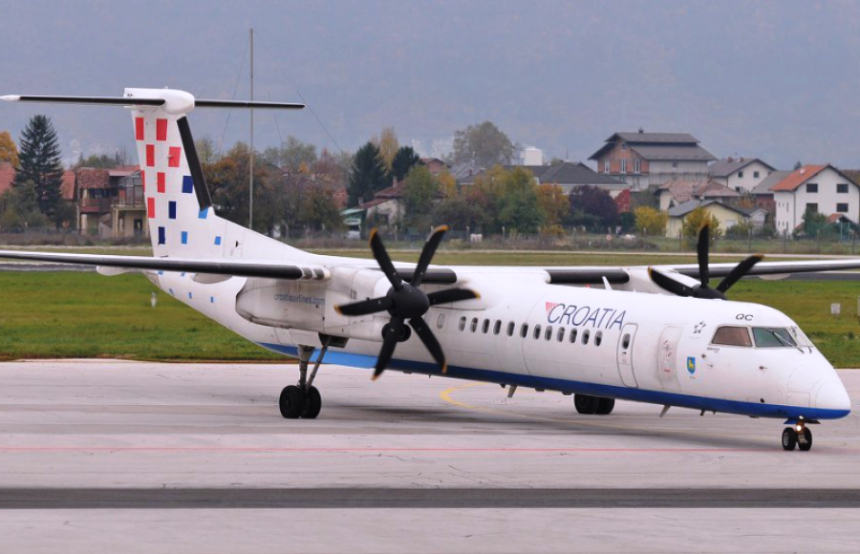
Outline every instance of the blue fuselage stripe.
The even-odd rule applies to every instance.
[[[627,400],[695,409],[760,417],[794,419],[802,417],[808,420],[837,419],[848,415],[850,410],[836,410],[730,400],[616,386],[517,374],[449,365],[445,376],[454,378],[560,391],[566,393],[574,393],[608,397]],[[340,352],[329,350],[323,359],[327,363],[363,368],[374,367],[377,357],[368,355]],[[396,359],[391,359],[389,369],[432,375],[442,375],[436,363]],[[298,353],[297,347],[268,343],[257,343],[263,347],[276,352],[296,357]],[[320,350],[315,351],[310,361],[315,362]]]

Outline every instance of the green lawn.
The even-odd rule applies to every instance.
[[[0,272],[0,359],[83,357],[109,357],[156,360],[279,360],[283,359],[244,340],[159,291],[157,309],[150,308],[150,294],[157,290],[141,275],[126,275],[108,278],[92,273],[65,272],[49,273]],[[860,367],[860,328],[856,312],[860,282],[829,281],[825,282],[799,281],[770,282],[750,280],[735,285],[730,294],[732,299],[764,303],[783,311],[796,320],[837,367]],[[692,262],[693,259],[660,256],[632,257],[612,255],[590,256],[561,253],[477,252],[440,252],[435,262],[442,264],[565,265],[600,265]],[[843,317],[835,318],[829,316],[832,302],[842,302]],[[396,253],[396,259],[415,261],[417,253]]]

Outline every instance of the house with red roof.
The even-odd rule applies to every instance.
[[[773,194],[772,218],[779,233],[791,233],[803,223],[803,215],[808,211],[822,213],[826,216],[849,220],[856,224],[860,218],[860,187],[840,170],[829,164],[823,165],[806,165],[784,175],[775,174],[777,178],[764,180],[753,192],[757,195]],[[768,190],[761,190],[765,184]]]

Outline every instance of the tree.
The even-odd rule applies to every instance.
[[[57,137],[49,118],[43,115],[37,115],[32,117],[23,132],[20,142],[19,165],[16,170],[14,187],[20,187],[29,182],[33,183],[39,210],[49,218],[59,228],[63,222],[58,219],[60,202],[63,202],[61,191],[63,179],[63,168],[61,162],[61,154]]]
[[[573,225],[581,225],[594,232],[605,232],[614,227],[618,221],[617,205],[607,191],[588,185],[573,188],[569,196],[570,205],[568,219],[569,223]]]
[[[795,236],[801,234],[809,238],[824,237],[830,234],[832,230],[832,225],[828,224],[826,215],[816,211],[806,210],[803,214],[801,228],[794,231]]]
[[[393,159],[390,170],[390,175],[396,180],[401,182],[405,177],[414,166],[421,164],[421,160],[412,147],[404,146],[398,149]]]
[[[204,137],[195,141],[195,149],[201,164],[212,164],[216,162],[218,158],[218,154],[213,141],[208,137]]]
[[[9,163],[13,166],[17,167],[19,160],[17,147],[9,132],[8,131],[0,132],[0,163],[4,162]]]
[[[722,231],[719,224],[719,220],[702,207],[700,206],[691,211],[684,219],[682,227],[682,234],[689,245],[694,245],[698,238],[699,233],[706,224],[709,226],[709,234],[712,241],[722,236]]]
[[[567,213],[569,208],[569,202],[567,197],[560,186],[553,184],[546,183],[537,186],[538,205],[545,215],[545,223],[548,227],[561,225],[563,219]]]
[[[635,227],[640,234],[648,236],[661,236],[665,235],[668,221],[668,214],[649,206],[640,206],[634,210],[635,220]]]
[[[213,203],[219,216],[241,225],[247,225],[250,211],[249,201],[250,181],[249,176],[250,150],[247,144],[238,141],[228,152],[214,163],[203,165],[204,174],[212,196]],[[270,230],[273,209],[268,196],[271,179],[262,165],[255,165],[254,172],[255,185],[254,190],[255,201],[254,226],[255,230],[265,231]]]
[[[355,206],[362,202],[371,200],[375,193],[387,187],[389,183],[380,154],[379,148],[372,142],[368,142],[358,150],[354,156],[348,189],[349,198],[348,203],[350,207]]]
[[[30,229],[47,227],[48,219],[39,210],[35,185],[32,181],[28,181],[7,190],[0,198],[0,230],[7,232],[23,232]]]
[[[392,168],[393,161],[396,154],[400,147],[396,133],[392,127],[383,128],[379,138],[374,137],[372,141],[376,144],[380,152],[380,156],[384,165],[386,172],[390,173]]]
[[[309,143],[305,143],[293,136],[288,136],[287,140],[278,147],[271,147],[266,149],[260,157],[263,162],[272,164],[287,170],[293,173],[299,172],[302,167],[310,168],[316,162],[318,158],[315,145]]]
[[[112,154],[94,154],[86,158],[81,157],[74,167],[75,169],[84,167],[93,168],[112,169],[120,166],[129,165],[128,156],[124,150],[118,150]]]
[[[421,164],[412,168],[405,178],[405,185],[403,201],[405,210],[405,222],[407,227],[420,230],[428,228],[432,223],[431,215],[434,201],[439,193],[439,184],[427,168]]]
[[[536,233],[545,221],[545,215],[538,205],[537,187],[531,172],[525,169],[518,167],[505,173],[502,182],[502,195],[499,201],[498,223],[509,230],[521,233]]]
[[[464,231],[468,228],[472,232],[477,232],[482,229],[489,218],[480,205],[472,201],[465,195],[447,197],[436,205],[434,211],[434,222],[447,225],[452,229]]]
[[[510,139],[491,122],[486,121],[478,125],[472,125],[463,130],[456,131],[454,135],[453,152],[453,160],[454,164],[471,163],[480,167],[488,168],[497,165],[504,165],[509,163],[515,152],[515,148]]]

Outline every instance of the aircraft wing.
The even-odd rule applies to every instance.
[[[278,261],[268,261],[262,262],[246,260],[214,259],[193,259],[106,255],[74,254],[21,251],[0,251],[0,258],[97,266],[101,268],[110,268],[130,270],[181,272],[218,275],[296,280],[304,279],[317,280],[327,279],[330,275],[324,267],[291,264]]]
[[[186,258],[75,254],[22,251],[0,251],[0,258],[69,264],[96,266],[101,274],[114,275],[128,271],[161,271],[194,273],[202,275],[212,275],[263,278],[290,280],[326,280],[330,278],[330,269],[319,264],[302,263],[298,264],[275,260],[209,259],[192,259]],[[455,272],[446,268],[432,268],[425,273],[424,282],[434,284],[455,284],[458,278]],[[413,267],[397,267],[396,271],[404,281],[411,282],[413,275]],[[379,270],[373,260],[366,260],[367,269]]]
[[[604,276],[611,284],[623,284],[628,282],[630,278],[628,270],[635,269],[648,269],[644,266],[619,267],[615,266],[597,267],[598,266],[580,267],[549,267],[543,269],[550,275],[550,284],[602,284]],[[786,275],[801,273],[811,273],[852,270],[860,270],[860,259],[838,260],[792,261],[760,262],[746,272],[745,275]],[[699,278],[700,272],[698,264],[662,264],[651,266],[659,270],[672,271],[694,278]],[[737,263],[708,264],[710,278],[726,277],[736,267]],[[860,280],[860,272],[857,279]]]
[[[760,262],[748,271],[746,275],[787,275],[801,273],[810,273],[853,270],[860,269],[860,259],[849,259],[845,260],[786,261],[768,262]],[[660,269],[673,270],[694,278],[699,278],[699,267],[695,264],[683,264],[681,265],[666,265],[654,266]],[[711,277],[726,277],[737,264],[733,263],[708,264],[709,273]]]

